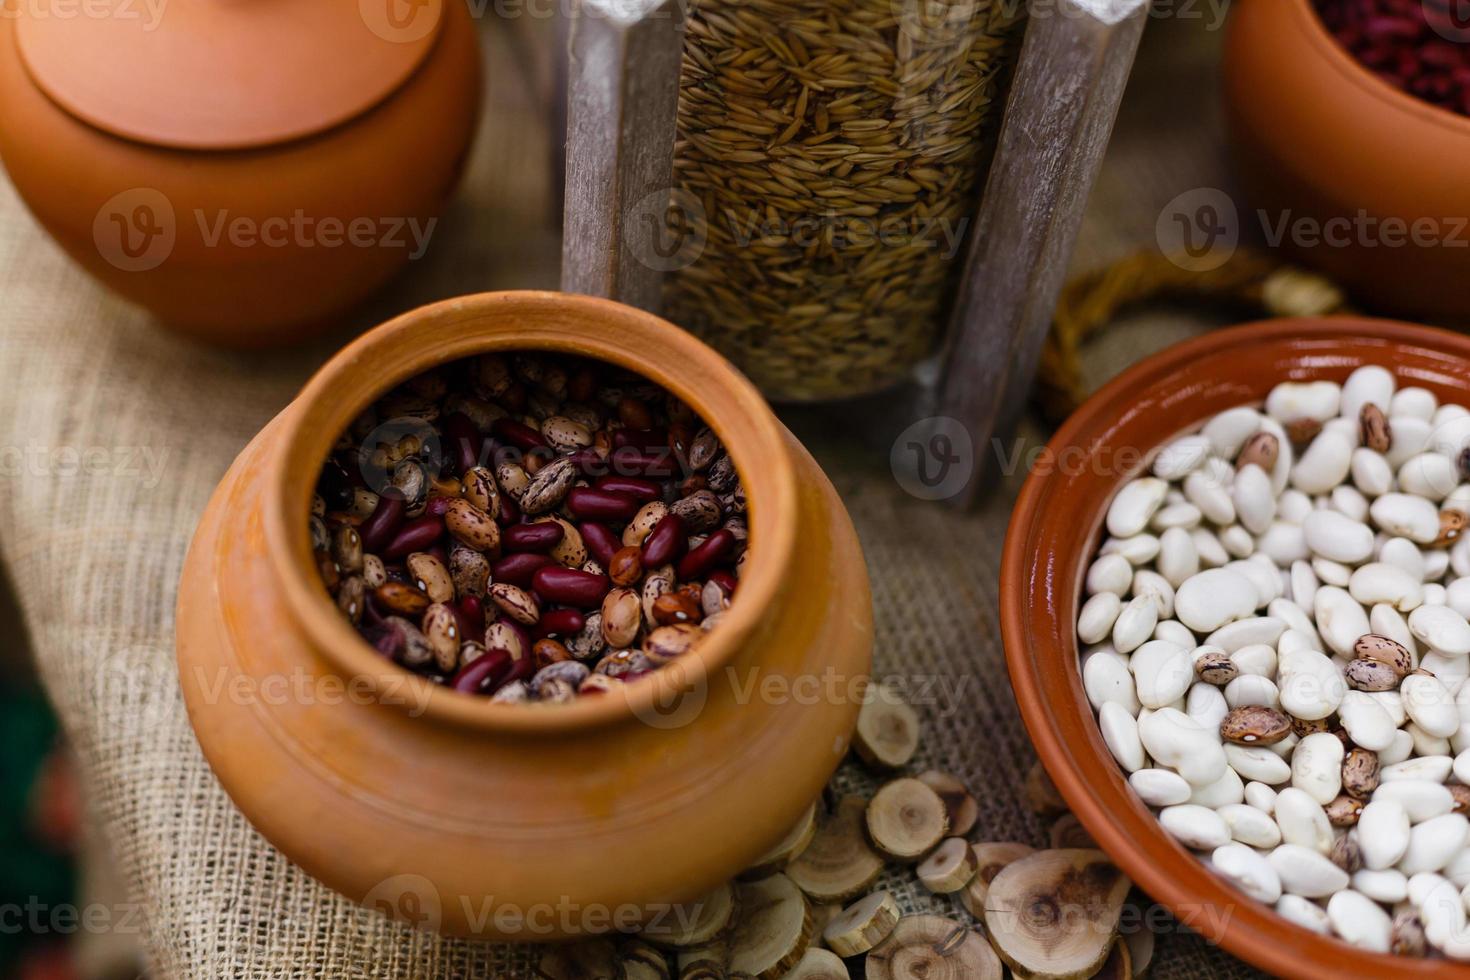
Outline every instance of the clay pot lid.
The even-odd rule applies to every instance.
[[[16,22],[18,51],[33,80],[50,98],[83,121],[118,136],[157,145],[202,150],[244,149],[288,141],[323,131],[368,110],[401,86],[427,56],[439,33],[444,0],[102,0],[102,7],[75,6],[72,0],[32,0]]]

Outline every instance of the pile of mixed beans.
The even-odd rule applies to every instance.
[[[421,374],[382,397],[350,425],[323,466],[309,522],[319,573],[340,610],[380,654],[435,682],[503,702],[565,702],[633,681],[687,653],[718,625],[736,590],[747,542],[745,493],[733,462],[712,430],[682,401],[649,380],[606,364],[539,352],[485,354]]]

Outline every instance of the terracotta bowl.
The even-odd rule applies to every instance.
[[[1306,978],[1336,976],[1350,961],[1353,975],[1367,977],[1470,976],[1470,969],[1445,962],[1369,953],[1295,926],[1224,882],[1169,836],[1131,789],[1104,743],[1082,685],[1075,625],[1084,574],[1100,543],[1106,511],[1117,488],[1143,469],[1142,456],[1227,407],[1260,400],[1282,380],[1343,379],[1356,367],[1376,363],[1392,370],[1401,384],[1423,385],[1444,400],[1463,404],[1470,389],[1470,338],[1440,330],[1377,319],[1275,320],[1223,330],[1172,347],[1128,369],[1088,400],[1057,433],[1047,455],[1027,480],[1013,514],[1004,548],[1001,582],[1003,635],[1012,683],[1025,722],[1043,764],[1086,829],[1134,882],[1191,928],[1235,954],[1277,975]]]
[[[749,865],[783,836],[820,791],[845,754],[860,705],[855,697],[808,698],[786,684],[805,677],[859,679],[869,671],[872,639],[871,600],[863,557],[850,520],[831,485],[742,374],[692,336],[653,315],[604,300],[538,291],[469,296],[412,311],[374,330],[338,354],[238,457],[203,515],[184,568],[178,602],[178,661],[189,714],[204,751],[225,789],[260,832],[305,870],[354,900],[457,934],[537,941],[605,930],[656,916],[664,904],[693,901]],[[751,546],[738,597],[721,626],[694,653],[617,693],[550,706],[498,704],[445,689],[382,660],[337,611],[313,567],[306,520],[319,468],[340,431],[385,390],[433,366],[489,350],[542,349],[592,357],[638,371],[678,395],[713,426],[735,462],[747,492]]]
[[[1308,0],[1238,0],[1228,20],[1224,62],[1224,90],[1231,149],[1246,199],[1238,217],[1243,224],[1260,227],[1259,208],[1273,227],[1286,215],[1323,225],[1333,218],[1353,220],[1361,211],[1371,218],[1430,219],[1441,239],[1453,239],[1457,247],[1376,244],[1353,233],[1347,245],[1282,243],[1288,254],[1340,281],[1354,297],[1386,313],[1438,319],[1470,320],[1470,229],[1463,222],[1470,213],[1470,120],[1393,88],[1364,67],[1327,32]]]
[[[382,74],[404,75],[389,91],[339,91],[315,65],[294,93],[268,70],[253,85],[218,86],[220,105],[196,120],[150,114],[149,87],[169,91],[162,76],[189,59],[139,55],[139,86],[128,88],[93,112],[71,111],[38,81],[40,69],[27,63],[19,36],[32,27],[33,57],[47,56],[45,69],[67,85],[86,83],[89,57],[67,47],[70,27],[102,46],[128,23],[80,18],[64,21],[0,17],[0,156],[20,195],[40,223],[70,256],[107,287],[154,313],[167,326],[209,342],[235,347],[266,347],[302,340],[366,297],[432,242],[432,226],[460,176],[478,119],[481,59],[475,28],[463,3],[446,3],[436,36],[425,38],[421,64],[391,63]],[[241,5],[185,0],[161,19],[159,33],[118,33],[118,43],[161,43],[169,26],[198,27],[198,34],[176,42],[185,54],[207,44],[231,48],[230,18],[252,14],[281,25],[311,17],[290,7],[316,3],[316,15],[352,23],[357,14],[336,0],[289,0],[289,4]],[[335,57],[325,51],[348,37],[320,36],[322,62],[368,62],[326,74],[371,80],[373,61],[355,47]],[[390,60],[408,45],[379,43],[372,56]]]

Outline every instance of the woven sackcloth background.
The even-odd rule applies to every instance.
[[[141,924],[151,974],[158,977],[263,978],[530,977],[532,951],[446,940],[409,930],[358,908],[312,881],[266,844],[236,811],[205,764],[185,717],[174,667],[172,622],[176,585],[186,545],[209,494],[235,454],[347,337],[397,311],[464,291],[554,285],[558,250],[543,95],[547,63],[526,55],[555,35],[550,23],[484,23],[490,101],[468,176],[427,257],[331,337],[283,355],[241,355],[208,350],[161,332],[147,315],[98,288],[40,231],[7,182],[0,182],[0,442],[7,470],[0,500],[0,548],[43,678],[81,763],[91,813],[143,915],[119,915],[117,929]],[[996,627],[998,558],[1016,477],[969,517],[906,495],[889,472],[887,447],[825,437],[820,415],[793,419],[831,473],[859,527],[876,586],[879,671],[931,674],[956,695],[926,709],[924,762],[963,774],[980,799],[985,837],[1043,843],[1045,827],[1018,799],[1033,756],[1011,698]],[[1219,38],[1204,19],[1152,23],[1103,176],[1091,202],[1076,267],[1089,269],[1152,241],[1160,206],[1183,190],[1225,182],[1213,67]],[[1090,353],[1089,367],[1100,381],[1127,362],[1218,320],[1160,311],[1130,318]],[[1186,934],[1162,939],[1155,976],[1246,976],[1248,968]],[[928,902],[897,876],[892,883],[911,906]]]

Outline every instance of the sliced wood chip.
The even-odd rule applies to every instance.
[[[847,966],[837,954],[829,950],[814,947],[808,949],[807,953],[792,971],[783,980],[851,980]]]
[[[653,923],[641,933],[641,938],[662,947],[680,949],[704,946],[716,939],[730,927],[736,916],[736,898],[733,886],[727,883],[719,887],[699,901],[674,908],[657,922]]]
[[[873,980],[1003,980],[1003,970],[1000,960],[979,931],[940,916],[917,915],[903,918],[888,939],[869,953],[866,962],[866,979]]]
[[[950,818],[950,834],[964,838],[972,831],[979,817],[978,803],[963,782],[951,774],[936,770],[927,770],[916,777],[936,792],[944,803]]]
[[[850,795],[840,800],[832,813],[820,823],[812,842],[788,867],[785,873],[816,903],[845,903],[868,891],[884,869],[884,859],[873,850],[867,839],[864,824],[868,802],[860,796]]]
[[[639,938],[634,937],[624,941],[618,950],[618,958],[623,980],[671,980],[672,975],[666,955],[653,945]]]
[[[1094,974],[1105,962],[1115,939],[1119,915],[1131,884],[1101,851],[1089,849],[1062,849],[1037,852],[1008,864],[991,882],[985,905],[984,923],[998,954],[1018,973],[1057,980],[1080,980]]]
[[[966,888],[978,870],[979,861],[971,844],[962,837],[952,837],[947,839],[917,867],[916,874],[922,884],[931,892],[937,894],[950,894]]]
[[[778,980],[799,963],[809,947],[812,934],[812,921],[807,901],[802,892],[788,876],[779,873],[754,882],[737,885],[737,899],[740,911],[730,942],[729,972],[732,976],[754,978],[758,980]]]
[[[1073,848],[1096,849],[1097,845],[1075,814],[1065,813],[1052,824],[1049,835],[1052,848],[1057,849]]]
[[[905,765],[911,760],[918,748],[921,727],[917,713],[898,694],[892,686],[884,684],[874,684],[867,687],[865,702],[860,710],[852,747],[865,764],[880,770],[895,770]]]
[[[1012,862],[1033,853],[1034,849],[1028,845],[1017,842],[985,842],[971,845],[977,860],[977,871],[961,896],[963,906],[977,919],[983,920],[986,900],[990,884],[1003,868]]]
[[[616,975],[619,969],[617,949],[611,940],[598,939],[574,944],[551,946],[543,953],[537,968],[537,976],[543,980],[603,980]]]
[[[868,805],[866,823],[870,838],[879,851],[893,860],[903,862],[917,862],[940,844],[948,831],[948,814],[942,801],[932,788],[913,778],[902,778],[889,782],[880,788]]]
[[[849,957],[868,952],[889,936],[901,918],[901,911],[890,893],[879,891],[862,898],[845,909],[827,925],[823,933],[823,938],[827,946],[842,957]]]

